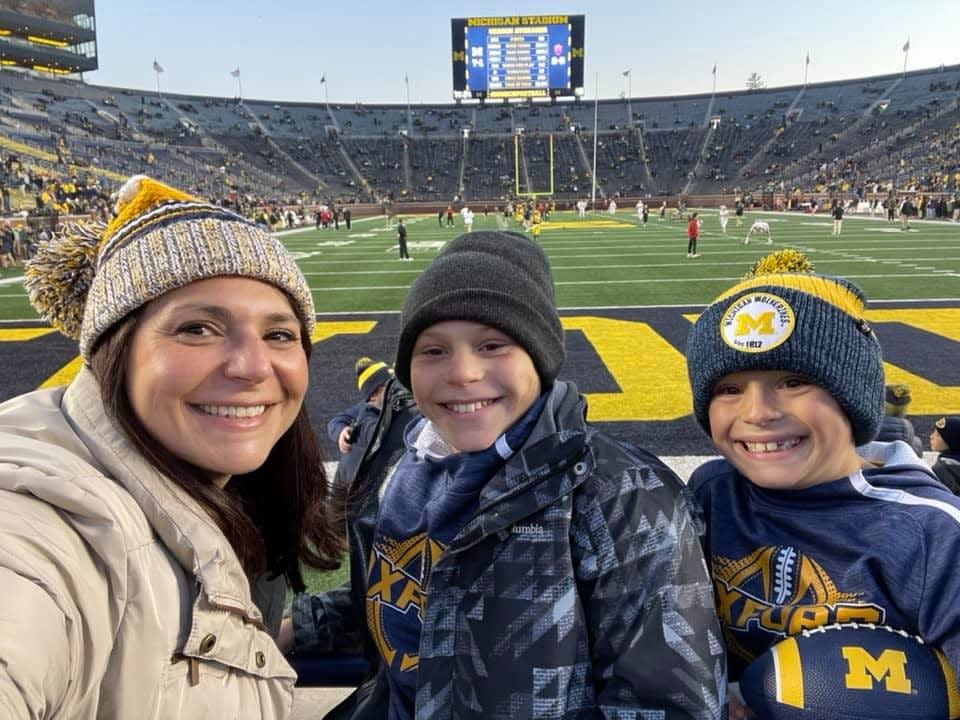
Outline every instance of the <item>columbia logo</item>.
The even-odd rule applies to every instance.
[[[546,531],[542,525],[538,524],[529,524],[523,525],[520,524],[512,526],[512,534],[527,535],[538,535],[536,536],[544,535]]]

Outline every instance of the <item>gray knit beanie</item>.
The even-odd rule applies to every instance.
[[[785,273],[750,277],[722,294],[699,316],[689,335],[686,354],[695,417],[703,429],[710,435],[708,411],[714,386],[726,374],[750,370],[783,370],[797,372],[828,391],[850,419],[856,446],[868,442],[876,436],[884,413],[884,378],[880,345],[871,327],[863,317],[866,299],[860,288],[845,279],[811,274]]]
[[[402,309],[401,330],[394,367],[396,375],[403,384],[410,388],[410,363],[414,345],[420,333],[438,322],[454,320],[478,322],[498,329],[517,341],[531,357],[544,387],[552,385],[565,359],[564,336],[556,306],[553,282],[548,259],[540,247],[525,235],[504,231],[478,231],[462,235],[449,243],[412,285]]]

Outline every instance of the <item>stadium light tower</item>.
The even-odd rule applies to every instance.
[[[632,111],[632,68],[629,68],[622,73],[627,79],[626,101],[628,116],[628,122],[627,126],[632,129],[634,126],[634,121]]]
[[[595,96],[594,119],[593,154],[592,167],[592,178],[591,201],[591,206],[595,208],[597,183],[596,179],[597,161],[598,118],[599,82],[599,73],[596,73],[595,80]]]

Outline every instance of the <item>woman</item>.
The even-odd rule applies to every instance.
[[[79,340],[84,367],[69,387],[26,394],[0,405],[0,621],[0,704],[7,717],[136,718],[285,718],[291,713],[294,673],[274,644],[288,585],[303,590],[300,563],[332,568],[343,547],[325,515],[326,487],[320,454],[303,405],[314,316],[310,290],[288,252],[264,231],[240,217],[139,175],[120,190],[117,216],[100,235],[77,234],[47,243],[26,270],[31,302],[61,331]]]

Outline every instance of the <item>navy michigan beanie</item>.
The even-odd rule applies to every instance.
[[[798,373],[827,390],[839,404],[852,425],[854,444],[860,445],[874,439],[883,418],[885,388],[880,345],[871,327],[863,317],[867,299],[858,286],[842,278],[802,273],[778,273],[749,277],[720,295],[697,319],[688,338],[686,354],[695,417],[706,433],[710,435],[709,408],[714,386],[724,376],[733,372],[756,370],[784,370]]]
[[[401,330],[394,367],[396,375],[405,386],[410,387],[410,364],[414,344],[422,331],[441,321],[472,321],[493,327],[510,336],[530,355],[544,388],[552,385],[565,359],[564,336],[556,306],[554,287],[548,258],[539,246],[525,235],[507,231],[478,231],[464,234],[450,242],[411,286],[401,313]]]

